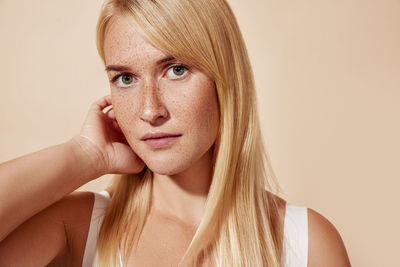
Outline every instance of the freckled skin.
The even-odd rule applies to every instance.
[[[151,170],[159,174],[174,175],[187,169],[201,158],[206,153],[211,153],[210,149],[216,139],[219,123],[219,113],[215,86],[212,80],[203,72],[189,66],[190,70],[179,79],[170,78],[167,74],[166,62],[157,66],[156,61],[168,56],[148,43],[121,17],[114,17],[107,28],[104,45],[106,65],[122,65],[130,68],[129,72],[136,75],[132,85],[126,88],[120,88],[115,83],[111,85],[111,91],[113,106],[118,123],[132,148]],[[150,132],[162,132],[182,135],[171,147],[160,149],[151,149],[141,140],[142,136]],[[108,74],[110,79],[123,72],[110,71]],[[188,63],[176,61],[178,63]]]
[[[190,66],[190,62],[175,61],[156,64],[157,61],[168,56],[145,41],[135,31],[122,17],[114,16],[106,30],[104,48],[106,66],[113,65],[121,65],[129,68],[125,73],[134,74],[133,83],[128,82],[129,87],[123,87],[122,79],[110,84],[113,107],[117,121],[129,144],[136,153],[154,173],[150,214],[146,222],[136,250],[130,252],[126,261],[128,266],[165,266],[177,266],[192,238],[202,218],[212,176],[212,148],[217,136],[219,125],[219,110],[214,82],[203,72]],[[152,149],[140,139],[149,132],[161,132],[182,135],[171,146],[159,149]],[[189,70],[182,75],[177,77],[171,69],[170,63],[188,66]],[[110,80],[124,72],[108,71]]]

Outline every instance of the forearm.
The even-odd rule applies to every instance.
[[[92,147],[79,141],[79,139],[73,138],[70,141],[41,150],[4,163],[0,164],[0,241],[2,240],[19,225],[32,216],[73,191],[85,183],[98,177],[104,174],[104,161],[99,153]]]

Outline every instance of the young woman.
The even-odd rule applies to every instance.
[[[97,31],[98,51],[105,65],[110,82],[111,94],[100,99],[91,106],[80,133],[67,142],[3,163],[0,167],[0,266],[245,266],[350,266],[344,245],[337,231],[326,219],[313,210],[291,205],[271,193],[274,187],[273,173],[264,152],[256,105],[256,97],[252,72],[244,42],[233,13],[225,0],[110,0],[105,3],[99,18]],[[83,184],[107,173],[122,174],[117,176],[112,190],[94,194],[90,192],[70,193]]]

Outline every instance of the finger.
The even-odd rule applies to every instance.
[[[127,145],[129,145],[129,144],[125,136],[122,132],[123,131],[117,131],[115,128],[114,130],[109,132],[108,134],[111,142],[115,142],[120,143]]]
[[[117,121],[115,119],[114,121],[113,119],[112,124],[113,129],[119,133],[122,133],[122,131]]]
[[[110,112],[114,113],[113,112],[113,107],[114,106],[110,105],[106,107],[101,111],[108,117],[111,118],[110,116]]]
[[[113,120],[116,120],[115,113],[113,109],[113,107],[112,107],[106,112],[108,113],[106,113],[109,118]]]
[[[113,120],[109,119],[110,121],[110,129],[109,133],[111,138],[114,140],[118,140],[118,141],[123,143],[127,143],[126,137],[125,136],[117,121],[118,120]]]
[[[112,105],[111,96],[112,95],[108,95],[104,96],[99,99],[92,104],[92,108],[94,108],[101,111],[105,108],[111,105]]]
[[[117,119],[116,119],[114,110],[111,107],[106,113],[105,111],[105,115],[109,124],[110,125],[112,130],[119,132],[122,132],[121,128],[119,127]]]

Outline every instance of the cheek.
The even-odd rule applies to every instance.
[[[203,144],[207,142],[207,145],[214,143],[219,127],[219,111],[217,99],[215,92],[215,89],[211,90],[211,88],[204,88],[201,95],[194,99],[193,100],[194,105],[191,105],[187,120],[190,124],[189,129],[192,134],[197,137],[196,139]]]
[[[112,96],[113,109],[115,113],[116,118],[119,125],[124,134],[127,138],[129,141],[129,137],[133,134],[132,130],[136,128],[131,126],[134,122],[135,118],[136,110],[134,109],[135,105],[130,98],[122,94],[114,93]]]

